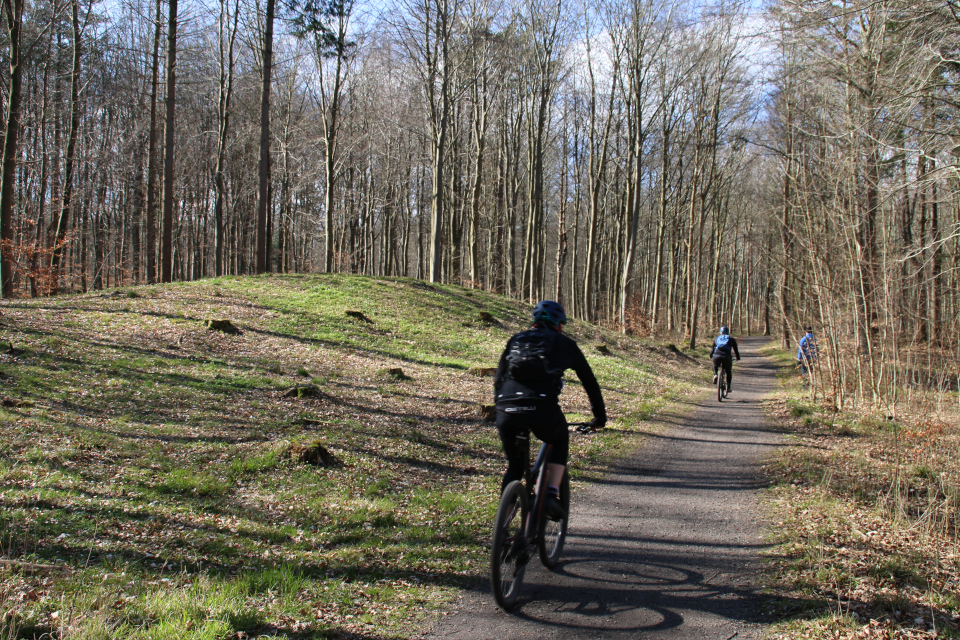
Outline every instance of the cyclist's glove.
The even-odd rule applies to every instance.
[[[604,428],[606,423],[606,416],[602,417],[594,417],[590,423],[590,429],[596,431]]]

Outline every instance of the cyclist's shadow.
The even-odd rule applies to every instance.
[[[614,552],[587,548],[584,553],[574,552],[565,556],[553,571],[548,571],[534,562],[528,567],[523,592],[510,614],[539,624],[586,631],[627,632],[636,633],[662,631],[679,627],[685,623],[686,617],[698,612],[746,622],[764,622],[762,601],[766,599],[763,593],[750,588],[728,584],[710,584],[716,575],[709,577],[698,571],[683,567],[684,561],[679,557],[654,557],[649,553]],[[583,544],[583,537],[570,543]],[[628,541],[641,546],[642,540]]]

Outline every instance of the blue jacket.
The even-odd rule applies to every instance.
[[[811,362],[816,360],[819,354],[818,349],[814,335],[808,332],[800,341],[797,356],[797,360]]]
[[[718,342],[723,335],[720,335],[714,341],[710,353],[711,358],[715,356],[726,358],[732,358],[735,353],[736,359],[740,361],[740,356],[736,339],[732,336],[726,335],[728,339],[724,345],[718,345]]]

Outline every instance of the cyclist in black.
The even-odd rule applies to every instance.
[[[729,328],[725,326],[720,328],[720,334],[714,341],[710,354],[712,359],[714,376],[713,383],[716,384],[719,367],[723,366],[727,376],[727,392],[731,391],[733,354],[737,355],[735,360],[740,361],[740,356],[736,339],[729,335]]]
[[[494,382],[497,427],[508,463],[501,490],[514,480],[521,480],[528,450],[517,442],[518,435],[527,438],[531,430],[542,441],[552,445],[548,461],[547,474],[548,490],[544,505],[547,515],[558,520],[566,515],[559,499],[559,487],[562,481],[568,457],[569,435],[566,419],[557,399],[563,387],[562,377],[565,369],[573,369],[582,383],[589,398],[594,417],[591,426],[595,429],[604,428],[606,421],[606,410],[600,387],[588,362],[575,341],[560,332],[567,319],[563,308],[558,302],[543,300],[533,310],[533,327],[509,339],[501,356]]]

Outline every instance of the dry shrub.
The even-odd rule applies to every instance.
[[[621,328],[624,333],[628,335],[644,338],[651,338],[653,327],[653,320],[649,313],[643,308],[642,300],[638,295],[634,295],[630,300],[626,308],[624,322]]]

